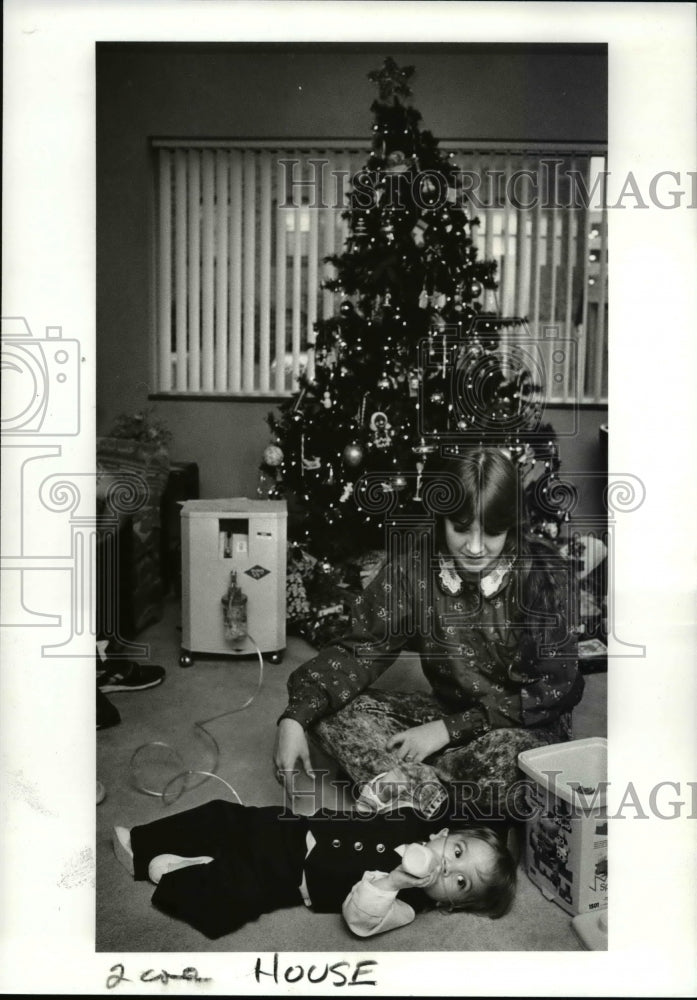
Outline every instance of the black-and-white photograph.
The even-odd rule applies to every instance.
[[[301,950],[364,950],[367,936],[387,950],[568,950],[606,947],[608,885],[606,775],[608,245],[603,193],[607,147],[607,45],[202,45],[105,43],[97,46],[97,451],[99,534],[97,568],[107,603],[100,607],[97,690],[98,836],[97,948],[110,951]],[[421,875],[399,860],[412,842],[422,849]]]
[[[650,216],[659,241],[697,202],[690,161],[626,160],[618,79],[638,79],[614,41],[622,20],[589,33],[566,4],[521,4],[374,4],[375,31],[347,29],[366,5],[191,3],[170,33],[158,3],[148,32],[129,29],[124,4],[98,4],[80,50],[86,60],[74,154],[60,152],[57,192],[70,162],[90,165],[76,223],[92,245],[47,232],[58,275],[79,272],[88,291],[77,304],[71,280],[38,310],[27,300],[32,280],[9,282],[2,319],[4,506],[10,478],[17,488],[3,532],[3,650],[31,648],[29,673],[46,732],[31,743],[13,719],[9,798],[28,810],[39,872],[61,891],[89,954],[89,973],[61,985],[125,994],[168,986],[225,994],[360,991],[460,993],[458,976],[475,969],[478,993],[500,992],[485,976],[492,951],[514,977],[503,990],[518,995],[556,993],[559,983],[526,983],[513,964],[539,953],[559,971],[613,960],[614,913],[626,914],[630,838],[664,838],[671,884],[689,856],[690,823],[663,822],[696,818],[694,760],[680,757],[679,719],[661,701],[682,677],[690,573],[678,535],[637,557],[635,529],[664,499],[643,457],[660,440],[665,392],[680,406],[665,444],[673,449],[690,404],[680,387],[638,382],[661,372],[670,333],[639,329],[648,298],[660,295],[676,329],[663,260],[646,270],[640,222]],[[64,825],[63,752],[43,767],[56,674],[63,669],[75,740],[87,752],[65,791],[94,841]],[[62,18],[84,5],[34,3],[14,42],[11,77],[35,40],[47,47]],[[632,757],[625,735],[642,721],[658,752],[647,767]],[[344,25],[333,32],[287,27],[291,9]],[[245,12],[254,28],[212,30],[214,9]],[[673,87],[647,113],[679,123]],[[43,145],[65,142],[49,96]],[[644,428],[654,407],[657,435],[640,450],[630,422]],[[671,613],[663,609],[669,560],[680,597]],[[569,15],[568,30],[549,31],[544,12]],[[30,225],[37,235],[48,198],[38,194]],[[695,258],[680,220],[675,254]],[[7,688],[10,704],[21,704],[14,670]],[[672,4],[671,39],[686,6]],[[608,994],[618,995],[622,974],[609,973]],[[88,924],[76,902],[88,898],[94,914]],[[665,658],[666,680],[658,681],[657,643]],[[258,25],[277,13],[282,34]],[[26,218],[14,197],[9,223]],[[15,858],[20,822],[8,840]],[[33,530],[32,501],[44,524]]]

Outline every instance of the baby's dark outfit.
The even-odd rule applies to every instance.
[[[152,897],[153,903],[168,914],[185,921],[210,938],[217,938],[274,909],[299,905],[305,901],[300,889],[304,874],[309,901],[314,911],[340,913],[344,900],[366,871],[377,870],[389,871],[400,865],[401,857],[394,849],[404,844],[424,840],[443,825],[425,820],[410,809],[371,817],[323,810],[310,817],[292,815],[282,806],[252,807],[216,799],[205,805],[165,817],[130,830],[135,879],[147,879],[150,860],[167,852],[185,857],[210,856],[214,861],[178,869],[163,876]],[[427,899],[419,889],[402,891],[398,897],[407,900],[415,910],[422,909]],[[316,840],[308,855],[308,831]]]

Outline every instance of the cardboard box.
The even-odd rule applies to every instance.
[[[519,767],[532,779],[526,796],[530,818],[526,820],[524,863],[529,878],[543,893],[569,913],[577,914],[607,907],[608,896],[607,841],[608,826],[606,808],[607,740],[602,738],[593,738],[546,746],[519,754]]]

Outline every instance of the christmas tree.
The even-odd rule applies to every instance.
[[[431,132],[420,128],[421,115],[409,102],[414,67],[400,67],[388,57],[381,69],[368,74],[379,90],[371,109],[374,117],[372,147],[364,168],[354,177],[345,214],[349,233],[343,252],[330,258],[336,273],[324,286],[339,294],[336,314],[316,324],[314,376],[300,375],[298,392],[268,420],[273,435],[261,465],[266,481],[260,496],[286,496],[291,503],[290,536],[323,561],[335,562],[384,545],[384,520],[367,497],[376,490],[391,494],[390,515],[418,510],[424,460],[449,441],[499,442],[530,464],[540,449],[539,406],[534,402],[540,389],[525,364],[515,364],[499,348],[508,328],[523,322],[482,311],[483,291],[496,289],[496,262],[479,259],[472,232],[479,221],[470,211],[452,154],[443,152]],[[557,471],[556,445],[548,429],[543,433],[547,474]]]

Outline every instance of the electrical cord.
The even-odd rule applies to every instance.
[[[208,725],[230,715],[243,711],[251,705],[260,692],[263,684],[264,666],[262,653],[252,636],[247,637],[255,649],[259,664],[258,682],[255,691],[242,705],[225,711],[207,719],[193,722],[195,733],[209,741],[212,748],[212,763],[208,769],[189,769],[178,751],[165,741],[151,741],[138,747],[131,756],[129,764],[130,772],[136,788],[145,794],[162,799],[165,805],[170,805],[177,801],[185,791],[197,787],[205,781],[211,779],[221,782],[241,805],[242,800],[234,788],[217,773],[220,761],[220,747],[213,734],[206,729]],[[148,769],[147,752],[156,746],[167,750],[183,769],[165,783],[161,790],[149,786],[151,782],[142,782],[138,776],[140,769]],[[197,777],[202,779],[191,784],[188,779]]]

